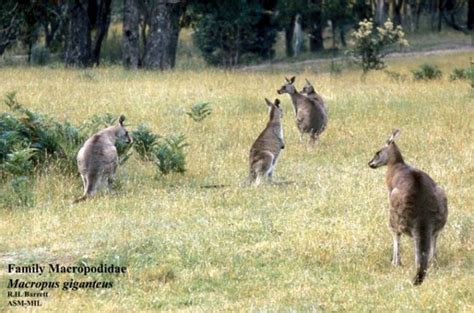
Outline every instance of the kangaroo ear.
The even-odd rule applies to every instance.
[[[394,129],[392,133],[387,141],[387,144],[391,144],[392,143],[398,138],[400,134],[400,130],[398,129]]]
[[[124,120],[125,122],[125,116],[124,115],[120,115],[119,119],[119,123],[122,127],[123,125]]]
[[[277,97],[274,102],[274,105],[277,107],[279,107],[280,103],[280,101]]]
[[[265,99],[267,106],[271,106],[270,107],[273,105],[271,101],[269,99],[265,98]]]
[[[306,83],[311,86],[312,86],[312,85],[307,78],[306,80],[305,78]]]
[[[295,76],[294,76],[292,77],[291,77],[289,82],[292,84],[293,84],[295,80]]]
[[[286,76],[284,77],[287,83],[290,83],[290,81]]]

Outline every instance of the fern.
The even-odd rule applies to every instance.
[[[186,171],[185,166],[185,159],[184,148],[189,145],[185,141],[185,136],[181,134],[177,135],[173,135],[167,138],[162,138],[161,142],[160,142],[154,147],[153,152],[154,162],[158,168],[158,169],[164,176],[172,172],[180,173],[184,173]]]
[[[199,103],[195,104],[191,107],[191,111],[186,113],[192,119],[197,122],[201,122],[203,120],[212,113],[212,109],[209,103],[203,102],[205,103]]]
[[[142,160],[150,160],[152,157],[152,151],[155,145],[157,144],[159,137],[158,135],[152,133],[152,131],[144,124],[139,124],[136,130],[131,133],[133,139],[135,151],[137,152]]]

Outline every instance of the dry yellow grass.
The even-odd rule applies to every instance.
[[[473,311],[473,288],[473,134],[474,107],[472,92],[467,82],[448,82],[447,75],[455,67],[467,67],[469,53],[445,56],[390,60],[390,70],[407,74],[422,62],[438,63],[446,76],[441,81],[392,83],[382,72],[372,73],[362,82],[359,71],[347,71],[338,77],[306,71],[298,75],[296,83],[300,88],[305,77],[310,79],[327,100],[330,119],[327,129],[314,149],[309,150],[299,143],[289,97],[279,96],[283,105],[286,147],[275,171],[275,180],[296,182],[288,185],[242,188],[238,185],[246,177],[248,148],[266,123],[267,113],[264,97],[274,99],[286,73],[227,72],[218,70],[159,72],[128,72],[119,68],[95,69],[86,71],[42,68],[0,68],[0,95],[16,89],[18,100],[37,111],[78,123],[97,113],[125,113],[130,130],[143,121],[159,134],[181,132],[187,135],[187,174],[156,177],[155,167],[134,157],[117,171],[122,186],[117,195],[102,195],[76,206],[70,202],[81,193],[80,177],[65,177],[53,169],[37,178],[34,189],[36,204],[32,208],[0,211],[0,260],[2,264],[2,287],[9,276],[5,273],[6,263],[56,262],[67,264],[107,262],[126,265],[130,273],[124,276],[93,276],[102,280],[114,280],[115,288],[105,291],[53,291],[43,307],[44,311],[102,311],[106,312],[171,310],[200,311],[242,310],[247,311],[441,311]],[[384,182],[385,169],[371,170],[366,164],[395,126],[402,130],[399,144],[406,161],[427,172],[447,191],[450,212],[448,223],[439,240],[439,266],[431,269],[424,284],[416,289],[410,283],[414,274],[412,241],[402,238],[402,268],[393,268],[390,263],[391,236],[388,230],[387,200]],[[185,114],[193,103],[210,102],[215,111],[201,123],[192,122]],[[85,279],[79,275],[49,275],[48,280]],[[202,189],[207,184],[226,184],[224,189]]]

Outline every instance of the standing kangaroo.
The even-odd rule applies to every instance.
[[[401,152],[395,143],[395,139],[399,136],[400,130],[395,130],[389,138],[383,148],[377,152],[374,157],[368,164],[373,169],[387,165],[386,182],[388,188],[390,204],[390,226],[393,236],[393,251],[392,264],[396,266],[401,265],[399,247],[400,237],[402,233],[414,238],[415,250],[415,260],[417,271],[413,281],[413,285],[421,285],[426,275],[430,257],[436,259],[436,244],[438,235],[446,223],[448,214],[447,199],[443,190],[424,172],[410,166],[404,162]]]
[[[94,195],[102,184],[107,181],[110,190],[118,163],[118,155],[115,143],[117,139],[126,141],[130,144],[132,140],[129,135],[123,124],[125,116],[121,115],[119,118],[119,125],[111,126],[100,131],[91,136],[84,144],[78,153],[77,158],[78,169],[81,175],[84,187],[84,194],[74,202],[78,202]]]
[[[251,147],[249,155],[249,173],[248,182],[251,183],[260,184],[262,177],[267,177],[271,181],[278,157],[282,148],[284,150],[283,131],[281,121],[282,115],[282,111],[279,105],[280,103],[279,99],[275,99],[274,103],[265,98],[266,103],[269,108],[269,121],[266,127],[257,138]]]
[[[300,137],[301,141],[304,133],[310,133],[309,143],[313,145],[325,128],[327,123],[327,115],[324,106],[320,105],[310,98],[299,93],[294,86],[295,77],[294,76],[290,79],[286,78],[286,83],[276,93],[281,94],[288,93],[291,97],[295,114],[297,126],[300,132]]]
[[[302,90],[299,92],[302,94],[306,94],[307,97],[314,100],[315,101],[321,105],[324,109],[325,112],[325,104],[323,99],[315,90],[313,86],[308,80],[309,79],[305,79],[306,83]]]

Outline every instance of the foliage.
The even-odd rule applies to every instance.
[[[449,78],[451,81],[458,80],[467,80],[470,82],[470,86],[474,88],[474,67],[472,66],[469,68],[465,69],[459,68],[455,68]]]
[[[260,2],[255,0],[249,1],[236,1],[228,0],[222,1],[215,0],[211,1],[198,1],[190,7],[195,20],[193,26],[195,31],[194,36],[194,41],[202,53],[205,60],[208,64],[231,67],[253,58],[257,58],[268,59],[274,56],[273,44],[275,43],[277,32],[276,26],[269,12],[264,10]]]
[[[55,121],[47,116],[32,111],[26,108],[16,100],[16,92],[6,94],[4,102],[12,112],[3,113],[0,117],[0,167],[3,173],[8,173],[13,176],[34,174],[34,169],[47,166],[53,162],[68,173],[77,173],[76,158],[77,153],[87,138],[102,128],[116,124],[118,117],[109,113],[94,116],[77,127],[66,121],[62,123]],[[119,161],[122,165],[130,156],[131,144],[117,141],[116,146],[119,156]]]
[[[405,35],[401,26],[394,27],[393,23],[389,20],[386,21],[382,27],[374,27],[374,23],[371,19],[359,22],[359,29],[352,34],[352,44],[355,46],[349,50],[349,54],[356,63],[360,64],[365,74],[366,73],[371,70],[378,70],[386,67],[383,61],[383,57],[388,53],[387,48],[398,42],[401,46],[408,46],[408,42],[405,38]]]
[[[32,189],[31,179],[25,176],[20,176],[14,178],[0,188],[0,208],[28,207],[33,206],[34,204],[34,195]]]
[[[44,46],[36,44],[32,47],[31,54],[31,61],[30,61],[32,65],[46,65],[50,60],[50,53],[48,48]]]
[[[152,152],[154,147],[157,143],[159,136],[153,133],[152,132],[149,127],[144,124],[139,124],[136,130],[131,133],[134,143],[134,148],[142,160],[152,160]]]
[[[398,72],[394,71],[385,70],[384,72],[392,81],[397,82],[402,82],[406,80],[407,78],[407,76]]]
[[[186,114],[195,121],[197,122],[201,122],[203,120],[212,113],[212,107],[206,102],[202,102],[204,103],[198,103],[194,104],[191,108],[191,111],[187,112]]]
[[[176,134],[162,139],[154,147],[152,153],[154,158],[154,162],[161,174],[166,175],[172,172],[180,173],[184,173],[186,171],[185,166],[185,159],[184,148],[189,145],[185,141],[185,136],[181,134]]]
[[[439,79],[442,77],[442,73],[440,69],[435,65],[427,64],[423,64],[417,69],[412,71],[415,80],[432,80]]]
[[[467,78],[470,82],[471,87],[474,88],[474,66],[470,65],[472,66],[470,68],[465,70],[465,74]]]
[[[463,80],[467,79],[467,77],[464,69],[460,68],[455,68],[449,78],[451,81],[458,80]]]

